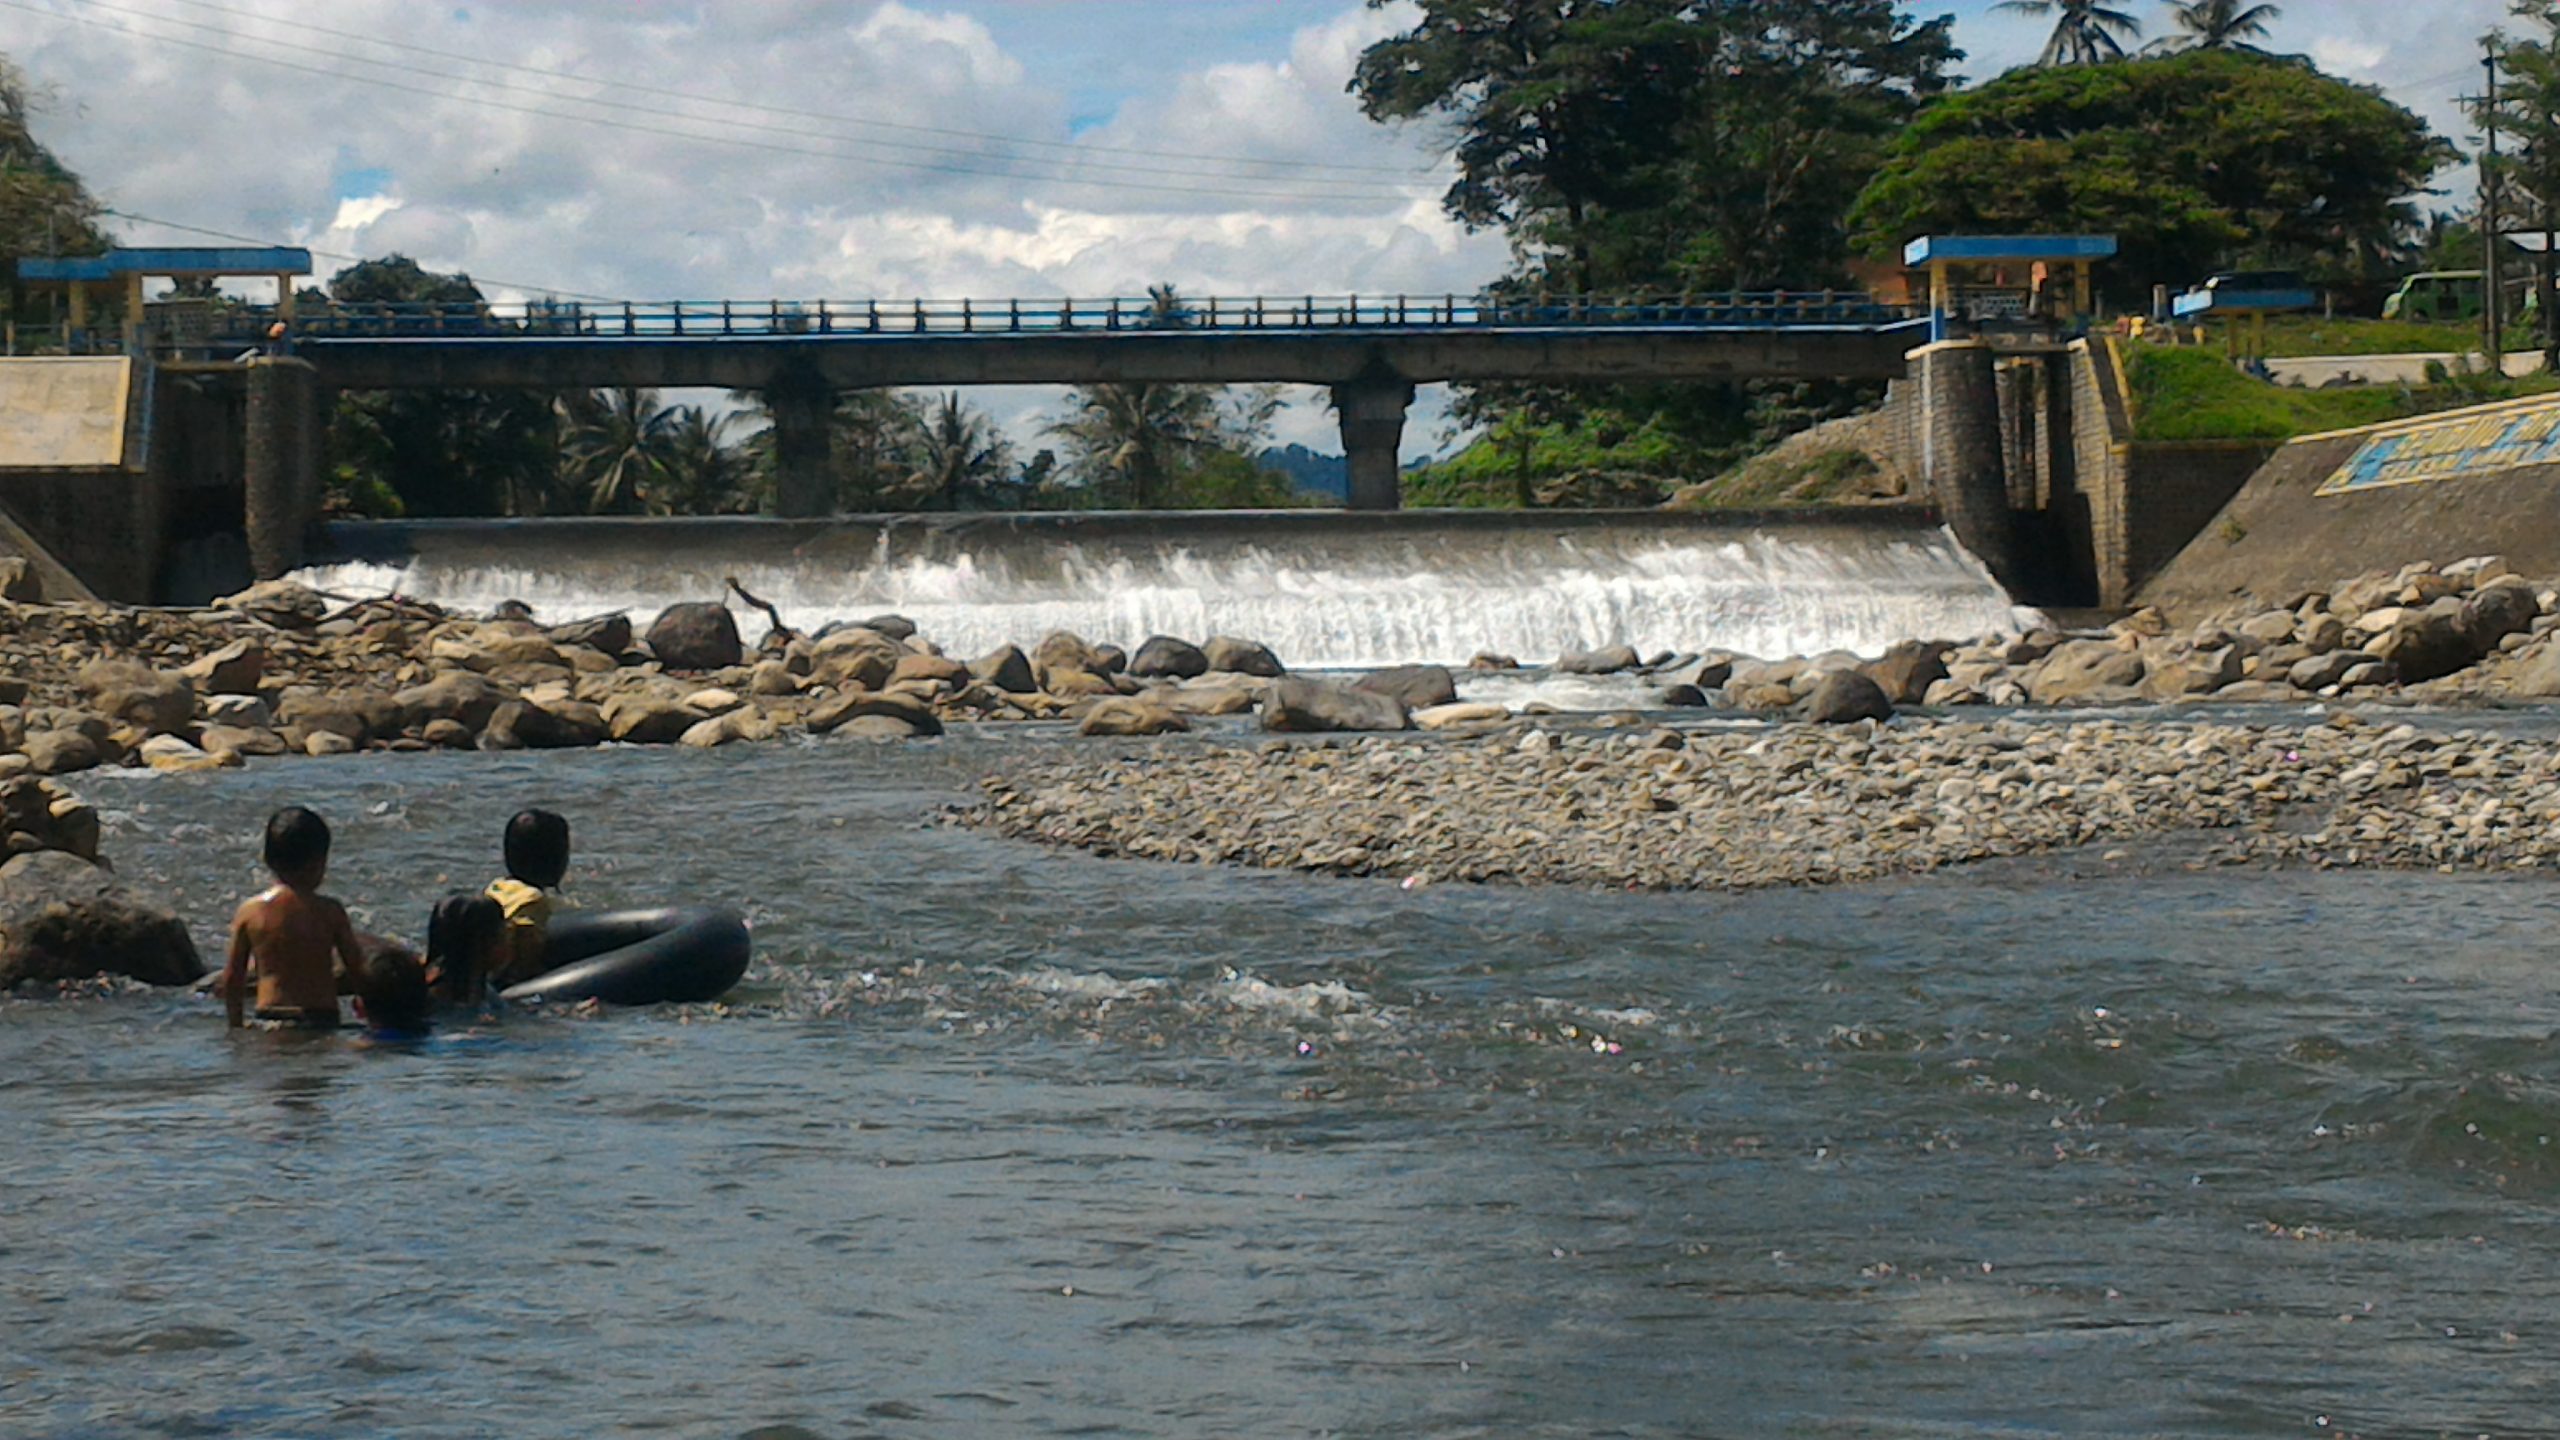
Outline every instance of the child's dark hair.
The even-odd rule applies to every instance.
[[[370,1030],[422,1036],[428,1029],[432,1001],[422,964],[406,950],[390,946],[379,947],[366,957],[356,986],[367,1026]]]
[[[567,819],[554,812],[530,808],[512,817],[504,833],[504,857],[511,877],[542,889],[556,888],[564,878],[569,861],[570,833]]]
[[[331,835],[328,825],[318,814],[304,807],[294,806],[278,810],[271,817],[265,829],[263,859],[269,869],[279,874],[304,871],[327,860],[331,846]]]
[[[464,1004],[476,1003],[489,972],[495,968],[496,952],[506,924],[501,906],[484,896],[459,894],[445,898],[432,910],[428,927],[427,962],[432,975],[431,987],[441,999]]]

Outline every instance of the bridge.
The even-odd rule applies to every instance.
[[[1588,382],[1901,377],[1907,351],[1927,339],[1926,319],[1856,294],[1775,292],[1653,297],[1319,296],[1186,299],[670,302],[603,306],[564,302],[244,307],[225,311],[201,341],[208,355],[265,347],[308,364],[317,390],[698,387],[761,392],[774,419],[780,512],[797,518],[822,513],[829,488],[828,419],[835,394],[868,388],[1165,383],[1282,383],[1327,387],[1340,416],[1355,509],[1396,508],[1403,423],[1416,385],[1451,381]]]

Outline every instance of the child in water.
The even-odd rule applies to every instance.
[[[503,846],[508,876],[490,884],[485,896],[497,904],[504,921],[504,943],[498,947],[499,961],[491,981],[501,989],[544,974],[547,927],[570,859],[570,829],[565,817],[546,810],[528,809],[511,818],[504,833]]]
[[[430,1012],[433,1001],[425,969],[415,955],[402,946],[385,944],[376,946],[366,958],[356,976],[357,1004],[365,1024],[364,1039],[379,1043],[403,1043],[426,1039],[432,1028]]]
[[[221,986],[230,1027],[242,1027],[253,961],[256,981],[255,1019],[282,1028],[328,1030],[340,1025],[338,965],[342,961],[350,974],[358,973],[364,957],[344,906],[318,892],[327,872],[332,837],[325,821],[307,808],[296,806],[277,811],[266,825],[262,858],[279,883],[240,904],[233,921]]]

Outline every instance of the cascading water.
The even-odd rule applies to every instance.
[[[1055,629],[1132,647],[1152,635],[1253,637],[1299,668],[1357,668],[1411,662],[1460,663],[1485,650],[1539,663],[1567,651],[1623,642],[1643,651],[1722,649],[1764,656],[1876,650],[1910,637],[1961,637],[2020,628],[2032,620],[1948,534],[1908,516],[1879,514],[1815,520],[1604,515],[1285,515],[1001,517],[819,523],[748,521],[423,522],[332,527],[333,558],[296,577],[334,594],[399,593],[471,611],[521,599],[550,621],[628,609],[643,618],[671,601],[718,597],[731,576],[802,628],[894,610],[954,655],[1034,642]]]

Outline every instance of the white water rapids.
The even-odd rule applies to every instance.
[[[895,611],[950,653],[967,656],[1063,630],[1133,649],[1150,636],[1236,635],[1264,641],[1294,668],[1347,669],[1420,662],[1457,664],[1487,650],[1537,665],[1568,651],[1624,642],[1643,652],[1726,649],[1767,658],[1842,649],[1870,654],[1903,639],[2011,632],[2032,621],[1945,532],[1907,523],[1710,525],[1639,516],[1542,525],[1533,517],[1440,524],[1418,515],[1379,524],[1280,525],[1266,535],[1229,519],[1078,527],[1009,523],[943,526],[726,524],[553,522],[339,527],[332,537],[347,558],[307,569],[296,578],[342,596],[397,592],[465,611],[521,599],[548,622],[628,609],[642,621],[671,601],[717,597],[732,576],[801,628]],[[762,622],[742,612],[751,639]]]

